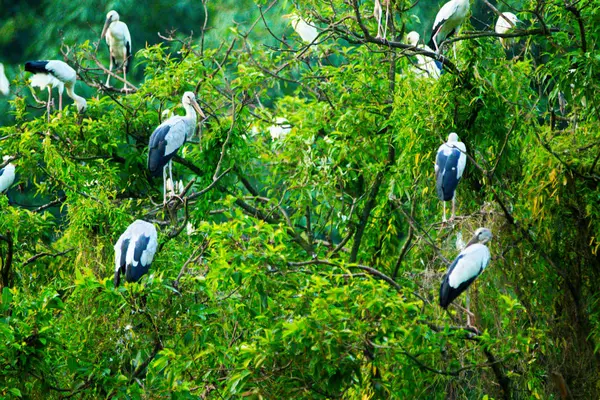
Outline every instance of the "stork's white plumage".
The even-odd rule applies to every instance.
[[[443,5],[439,12],[437,14],[433,25],[431,41],[428,46],[435,47],[437,53],[439,51],[439,43],[441,43],[448,37],[454,34],[459,28],[464,21],[469,11],[470,7],[469,0],[451,0]]]
[[[57,60],[46,60],[42,61],[28,61],[25,65],[25,70],[35,74],[31,80],[31,85],[39,87],[43,89],[47,88],[49,93],[47,105],[48,119],[50,114],[50,106],[52,98],[51,90],[56,86],[59,91],[59,110],[62,110],[62,90],[66,87],[67,95],[75,101],[77,109],[80,113],[85,111],[87,107],[87,103],[85,99],[75,93],[74,88],[76,83],[77,77],[76,71],[63,61]]]
[[[452,132],[448,137],[448,141],[440,146],[437,153],[435,166],[436,182],[436,191],[439,199],[442,200],[444,206],[443,221],[446,222],[446,201],[452,201],[452,214],[451,219],[455,218],[455,197],[456,189],[465,169],[467,160],[465,144],[459,141],[456,133]]]
[[[318,30],[315,26],[311,25],[295,13],[292,13],[284,16],[284,17],[289,19],[293,28],[298,34],[305,43],[309,44],[314,43],[317,38],[319,34]]]
[[[440,307],[447,308],[452,301],[468,288],[471,283],[482,273],[489,263],[490,257],[490,253],[485,243],[492,239],[492,234],[490,230],[486,228],[478,228],[464,250],[461,251],[450,266],[443,279],[440,289]]]
[[[126,24],[119,20],[119,14],[113,10],[107,14],[106,19],[101,36],[101,38],[106,38],[106,43],[108,44],[110,53],[110,65],[109,70],[112,71],[114,67],[122,69],[124,81],[126,81],[126,74],[129,70],[132,61],[131,40],[131,36]],[[110,86],[110,74],[107,78],[106,87]],[[128,90],[126,82],[124,83],[124,90]]]
[[[9,94],[9,86],[10,88],[9,81],[5,74],[4,67],[2,63],[0,63],[0,93],[4,96],[8,96]]]
[[[149,269],[158,246],[157,235],[157,231],[153,224],[147,222],[142,220],[136,220],[130,225],[120,237],[114,246],[115,258],[114,286],[118,287],[120,283],[120,276],[125,275],[126,282],[134,282],[139,280]]]
[[[9,163],[0,169],[0,193],[7,191],[10,186],[14,183],[15,177],[15,167],[13,163]],[[11,158],[8,156],[4,156],[3,159],[4,162],[8,161]]]
[[[281,117],[277,117],[274,125],[272,125],[267,128],[271,136],[272,140],[280,140],[284,139],[291,130],[292,127],[286,118]]]
[[[431,58],[424,56],[420,54],[416,54],[417,64],[413,66],[413,70],[416,76],[421,77],[429,77],[435,79],[439,79],[441,72],[441,68],[438,66],[439,62]],[[432,52],[434,51],[427,45],[419,45],[420,35],[415,31],[411,31],[407,36],[407,42],[411,45],[417,48],[426,50]]]
[[[505,12],[499,17],[495,26],[495,32],[499,34],[503,34],[516,27],[516,26],[520,21],[515,14],[509,12]],[[513,38],[499,38],[502,45],[506,50],[514,43],[515,39]]]
[[[193,136],[197,121],[197,113],[206,118],[196,100],[194,92],[185,92],[182,98],[182,104],[186,112],[186,116],[174,116],[168,119],[158,126],[152,134],[149,141],[148,168],[153,176],[159,176],[162,170],[163,176],[163,193],[164,203],[166,203],[166,166],[169,165],[169,175],[172,183],[173,181],[171,164],[171,160],[187,139]]]

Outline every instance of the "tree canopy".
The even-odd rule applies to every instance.
[[[0,193],[0,395],[5,398],[266,398],[591,399],[600,397],[600,190],[599,28],[600,4],[543,0],[514,2],[474,1],[467,21],[439,55],[406,43],[405,34],[414,29],[427,42],[435,15],[443,3],[390,0],[387,39],[379,38],[371,1],[204,1],[110,2],[106,4],[53,1],[10,3],[10,16],[0,23],[0,45],[11,84],[11,96],[1,99],[0,153],[16,166],[17,180],[5,195]],[[174,158],[173,175],[182,184],[163,206],[162,179],[152,178],[146,167],[149,135],[171,114],[182,114],[181,95],[193,90],[207,117]],[[62,59],[78,72],[76,90],[87,98],[87,111],[80,115],[72,103],[46,118],[44,105],[37,104],[22,65],[28,59]],[[446,270],[473,232],[484,225],[493,232],[490,266],[446,312],[438,304],[439,287]],[[159,245],[150,270],[140,281],[113,287],[114,243],[136,218],[156,225]],[[455,131],[467,147],[467,166],[457,191],[458,217],[443,224],[442,205],[435,194],[435,151]],[[106,12],[115,8],[131,31],[134,55],[130,92],[113,76],[113,87],[105,87],[109,51],[99,37]],[[304,43],[283,15],[294,12],[320,31],[314,43]],[[414,73],[417,55],[437,60],[444,68],[438,80]],[[498,12],[515,12],[522,23],[503,35],[493,32]],[[516,39],[506,51],[498,37]],[[466,324],[466,307],[473,315],[471,327]]]

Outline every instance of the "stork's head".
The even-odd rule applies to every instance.
[[[102,40],[106,34],[106,32],[108,28],[112,22],[119,21],[119,15],[115,10],[111,10],[111,11],[107,13],[105,23],[102,31],[101,38]]]
[[[420,36],[416,31],[411,31],[407,36],[407,43],[413,46],[417,46],[418,42],[419,42]]]
[[[10,160],[11,160],[11,156],[7,155],[4,155],[2,158],[2,159],[4,163]]]
[[[491,230],[487,228],[481,227],[475,231],[475,232],[470,242],[471,244],[475,243],[479,243],[484,244],[491,240],[493,236]]]
[[[82,97],[77,97],[75,101],[77,109],[79,113],[84,113],[87,109],[87,101]]]
[[[206,117],[196,100],[196,97],[194,93],[190,91],[184,93],[182,100],[183,107],[187,109],[190,106],[194,108],[198,114],[202,116],[203,118],[207,118]]]
[[[448,139],[448,143],[457,142],[459,141],[459,139],[458,135],[454,132],[453,132],[449,134]]]

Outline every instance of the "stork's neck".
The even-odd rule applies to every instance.
[[[192,138],[194,135],[196,127],[197,119],[197,113],[195,109],[189,104],[185,104],[184,102],[183,106],[186,112],[185,118],[187,119],[192,126],[192,130],[191,131],[187,136],[187,138]]]
[[[86,99],[81,96],[77,95],[74,91],[74,85],[69,83],[65,84],[67,95],[68,93],[69,97],[75,101],[77,105],[78,110],[82,108],[82,107],[85,108],[86,104]]]

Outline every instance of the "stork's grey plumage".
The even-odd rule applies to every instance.
[[[25,65],[25,71],[31,72],[35,74],[32,78],[31,82],[32,86],[36,86],[43,90],[47,87],[49,94],[49,98],[47,104],[48,120],[50,114],[51,92],[52,88],[58,87],[59,91],[59,109],[62,110],[62,87],[66,88],[68,96],[73,99],[79,112],[84,112],[87,107],[87,103],[85,99],[75,93],[74,88],[76,83],[77,77],[76,71],[63,61],[57,60],[44,60],[42,61],[28,61]]]
[[[115,261],[114,286],[118,287],[120,283],[120,276],[125,275],[126,282],[134,282],[139,280],[149,269],[158,246],[156,227],[152,224],[142,220],[135,220],[125,231],[120,237],[114,247],[115,251]]]
[[[185,92],[182,98],[182,103],[186,112],[186,116],[174,116],[168,119],[158,126],[152,134],[149,141],[148,168],[152,176],[159,176],[163,171],[163,187],[164,201],[166,204],[166,192],[164,187],[166,180],[166,166],[171,166],[171,160],[187,139],[193,135],[197,121],[197,112],[204,118],[206,117],[197,102],[193,92]],[[171,168],[169,168],[171,181],[173,181]]]
[[[483,271],[488,265],[490,258],[490,254],[489,250],[485,244],[492,238],[492,234],[490,230],[486,228],[479,228],[465,248],[459,254],[450,266],[443,279],[440,289],[440,306],[445,308],[464,291],[468,288],[471,284]]]
[[[110,58],[110,63],[109,70],[112,71],[114,67],[122,69],[124,82],[126,80],[126,73],[129,72],[132,61],[131,36],[128,28],[126,24],[119,20],[119,15],[116,11],[112,10],[107,14],[101,38],[106,38],[106,42],[109,46]],[[107,78],[106,86],[110,86],[110,73]],[[124,89],[127,90],[127,84],[124,83]]]
[[[448,141],[439,147],[437,154],[435,167],[436,179],[436,190],[438,198],[444,202],[444,209],[443,220],[446,221],[446,217],[445,202],[452,200],[452,219],[455,215],[455,195],[456,189],[465,169],[467,159],[466,152],[466,147],[463,142],[459,142],[457,134],[453,132],[448,136]]]

